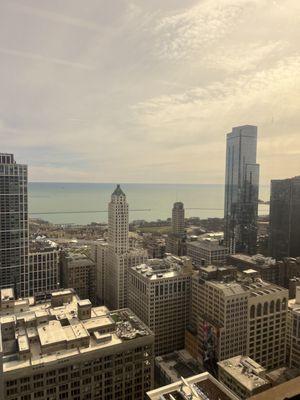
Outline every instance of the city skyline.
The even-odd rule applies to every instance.
[[[258,160],[261,166],[261,183],[268,184],[271,179],[282,179],[297,174],[300,141],[298,131],[300,120],[298,113],[300,80],[299,25],[298,21],[299,5],[295,0],[270,2],[263,0],[223,0],[189,1],[168,0],[164,2],[122,1],[107,4],[91,1],[88,8],[83,10],[79,1],[49,2],[42,4],[36,1],[1,1],[0,82],[4,95],[0,101],[0,137],[5,146],[1,151],[15,154],[20,163],[31,164],[29,181],[165,183],[224,183],[225,147],[225,136],[233,126],[253,124],[259,127]]]

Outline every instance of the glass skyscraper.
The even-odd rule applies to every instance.
[[[289,179],[279,180],[271,180],[270,214],[269,245],[270,255],[277,259],[281,259],[285,257],[296,257],[300,256],[300,176]]]
[[[256,254],[257,233],[258,195],[259,187],[259,166],[256,162],[257,150],[257,126],[246,125],[245,126],[233,127],[232,132],[227,135],[226,162],[225,195],[225,201],[224,214],[225,224],[224,239],[231,252],[243,252],[251,254]]]
[[[14,288],[17,295],[20,295],[21,276],[24,272],[28,262],[28,221],[27,178],[28,174],[26,165],[17,164],[14,160],[14,156],[11,154],[0,153],[0,289],[10,287]]]

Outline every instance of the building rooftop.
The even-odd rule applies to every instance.
[[[169,385],[148,392],[147,395],[150,400],[187,400],[191,399],[196,400],[239,400],[226,386],[222,384],[207,372],[202,373],[186,379],[182,378],[178,381]]]
[[[207,238],[203,239],[200,239],[196,241],[194,241],[188,242],[188,245],[206,250],[213,251],[226,251],[228,250],[225,246],[220,244],[219,242],[220,241],[213,238]]]
[[[171,382],[177,382],[181,377],[186,378],[190,377],[203,371],[195,361],[193,357],[189,353],[189,352],[184,349],[163,356],[159,356],[155,358],[155,363],[163,373],[164,376],[168,376]]]
[[[119,184],[117,184],[117,186],[113,193],[112,192],[112,196],[125,196],[125,194],[121,188]]]
[[[55,360],[78,356],[81,354],[97,350],[146,336],[152,336],[152,332],[128,309],[109,311],[105,306],[92,308],[89,300],[80,300],[72,290],[67,289],[55,292],[49,301],[34,302],[22,311],[15,310],[10,315],[0,316],[0,348],[3,347],[3,373],[19,369],[49,363]],[[9,335],[5,329],[8,325],[12,328]]]
[[[299,399],[300,387],[300,377],[297,377],[286,382],[271,388],[259,394],[250,397],[249,400],[285,400],[292,399],[294,400]]]
[[[190,258],[186,257],[179,257],[168,254],[165,258],[161,259],[149,259],[145,263],[131,268],[139,274],[150,280],[163,279],[175,277],[182,274],[186,273],[191,274],[193,269],[192,264]]]
[[[262,386],[268,385],[269,381],[261,376],[266,372],[264,368],[249,357],[243,356],[238,356],[218,362],[218,366],[222,368],[229,375],[234,379],[239,382],[239,384],[246,388],[250,392]]]

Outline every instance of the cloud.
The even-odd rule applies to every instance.
[[[51,57],[47,57],[37,54],[31,53],[26,51],[26,52],[18,50],[2,48],[0,46],[0,53],[11,56],[30,60],[39,61],[56,65],[74,68],[76,69],[89,70],[93,70],[94,68],[93,66],[61,59]]]

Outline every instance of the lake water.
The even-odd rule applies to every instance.
[[[41,213],[30,216],[41,218],[50,222],[62,224],[66,223],[85,224],[92,222],[107,222],[107,208],[110,197],[116,185],[99,183],[46,183],[30,182],[29,187],[29,213]],[[170,218],[172,206],[175,201],[183,201],[186,211],[186,217],[196,216],[201,218],[214,217],[223,217],[224,197],[224,185],[190,184],[122,184],[121,187],[126,194],[130,210],[130,220],[143,219],[149,221]],[[260,199],[269,201],[269,186],[261,186],[260,191]],[[259,214],[268,214],[269,209],[268,205],[259,205]]]

